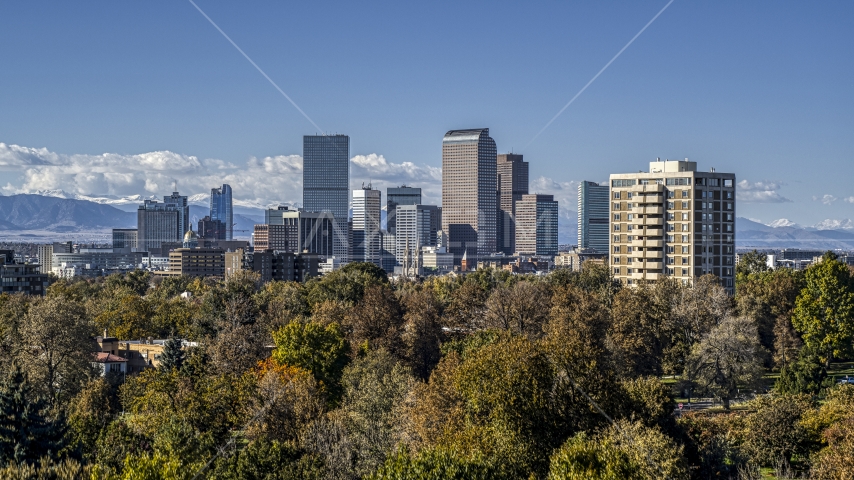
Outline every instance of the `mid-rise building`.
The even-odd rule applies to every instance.
[[[417,255],[423,247],[435,247],[438,242],[437,233],[439,229],[439,211],[437,206],[431,205],[402,205],[397,207],[397,232],[395,236],[395,253],[397,264],[402,265],[408,250],[410,256]]]
[[[730,291],[734,290],[736,205],[735,200],[735,173],[697,172],[696,162],[684,161],[651,161],[649,172],[610,175],[610,236],[610,264],[615,277],[624,283],[631,285],[668,276],[681,280],[683,284],[691,284],[702,275],[711,274],[720,278],[723,286]]]
[[[272,281],[292,281],[303,282],[318,275],[319,261],[320,256],[313,254],[276,251],[267,250],[263,251],[245,252],[241,250],[225,253],[226,271],[227,277],[241,270],[249,270],[258,273],[263,284]]]
[[[396,240],[395,235],[383,230],[382,235],[382,246],[380,254],[381,256],[381,267],[388,273],[393,273],[394,268],[397,264],[396,251]]]
[[[397,205],[412,205],[421,204],[421,188],[409,187],[403,185],[399,187],[391,187],[387,188],[387,226],[386,230],[393,235],[395,234],[396,224],[395,214]]]
[[[72,253],[73,246],[71,241],[67,242],[56,242],[49,244],[42,244],[37,247],[38,260],[40,273],[47,274],[52,272],[53,253]]]
[[[498,214],[497,177],[497,153],[495,141],[489,136],[489,129],[456,130],[448,131],[443,138],[442,155],[442,229],[448,237],[449,251],[455,255],[455,262],[459,263],[465,253],[470,263],[475,264],[474,258],[480,255],[490,255],[497,251],[497,218]]]
[[[269,250],[289,252],[297,251],[297,245],[291,245],[289,231],[290,226],[286,225],[255,224],[254,229],[254,248],[259,251]]]
[[[198,221],[198,236],[203,239],[208,240],[231,240],[228,234],[228,230],[225,223],[221,220],[213,218],[209,216],[206,216]]]
[[[334,242],[333,249],[335,254],[343,264],[347,263],[350,244],[348,223],[349,211],[349,137],[345,135],[316,135],[303,137],[303,209],[308,212],[329,212],[335,217],[331,233]]]
[[[178,275],[204,277],[216,277],[220,278],[224,277],[225,271],[225,252],[221,249],[197,248],[180,248],[169,252],[169,265],[168,270],[156,273],[160,275]]]
[[[607,255],[609,243],[609,186],[583,180],[578,187],[578,248],[591,250]]]
[[[265,214],[265,219],[269,225],[283,225],[288,227],[286,231],[287,239],[287,248],[281,250],[314,253],[326,258],[334,255],[334,246],[333,241],[335,220],[331,212],[310,212],[302,209],[294,210],[283,205],[274,210],[268,210]]]
[[[137,243],[138,233],[137,229],[115,228],[112,231],[112,247],[114,252],[124,252],[129,253],[135,251],[137,247]]]
[[[136,252],[116,251],[112,249],[94,249],[86,251],[71,253],[54,253],[49,263],[51,272],[61,278],[68,278],[76,276],[96,277],[109,275],[113,273],[123,273],[140,268],[147,263],[148,252]]]
[[[44,295],[48,286],[48,275],[40,272],[40,265],[36,264],[32,264],[18,263],[15,258],[14,250],[0,250],[0,293],[20,293],[30,295]]]
[[[558,203],[552,195],[526,194],[516,204],[516,248],[517,254],[554,257],[558,252]]]
[[[223,184],[220,188],[211,188],[210,205],[210,219],[214,221],[219,221],[224,227],[223,237],[216,236],[217,239],[229,240],[233,240],[233,217],[232,190],[229,184]],[[200,235],[204,237],[201,233],[201,226],[199,227]]]
[[[509,255],[515,253],[515,204],[522,199],[523,195],[528,194],[529,182],[529,163],[524,161],[522,154],[497,154],[497,163],[499,207],[499,214],[497,223],[498,237],[498,250]]]
[[[381,191],[373,189],[370,185],[353,191],[353,197],[352,208],[353,212],[352,221],[352,254],[351,261],[374,263],[378,266],[382,267],[380,252],[382,247],[381,226]]]

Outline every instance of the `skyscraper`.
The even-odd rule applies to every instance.
[[[404,185],[399,187],[391,187],[387,188],[387,232],[393,235],[395,235],[396,223],[395,211],[397,206],[404,205],[415,205],[421,203],[421,188],[408,187]]]
[[[178,241],[182,240],[185,234],[190,228],[188,196],[182,196],[176,191],[169,196],[164,196],[162,201],[166,204],[174,204],[175,208],[178,213],[178,228],[177,237]]]
[[[399,205],[397,209],[397,232],[395,236],[395,254],[398,264],[402,264],[407,249],[414,255],[418,256],[420,248],[437,246],[437,234],[439,227],[439,208],[434,205]]]
[[[308,212],[330,212],[334,217],[333,234],[334,254],[342,264],[348,262],[349,236],[348,220],[349,214],[349,137],[345,135],[308,135],[303,138],[303,208]]]
[[[489,129],[459,130],[448,131],[443,138],[442,205],[442,229],[448,237],[449,251],[454,254],[455,262],[459,263],[464,253],[468,253],[467,259],[474,262],[476,255],[489,255],[497,251],[497,216],[498,212],[497,179],[497,153],[495,141],[489,136]]]
[[[498,233],[498,249],[509,255],[515,253],[515,205],[517,201],[521,200],[523,195],[528,194],[529,183],[528,162],[523,161],[523,156],[519,154],[498,154],[497,159],[498,188],[499,202]]]
[[[554,200],[553,195],[525,194],[516,204],[516,250],[520,255],[555,256],[558,252],[558,202]]]
[[[599,253],[607,253],[609,240],[609,186],[583,180],[578,187],[578,248],[591,249]]]
[[[665,276],[676,278],[684,284],[690,284],[702,275],[712,274],[720,278],[722,285],[732,292],[734,288],[735,252],[735,173],[697,172],[695,161],[652,161],[648,172],[610,175],[610,246],[610,263],[614,276],[625,284],[634,285],[644,280],[653,281]]]
[[[212,188],[210,199],[210,219],[215,221],[219,220],[225,225],[225,240],[233,240],[233,223],[232,190],[229,184],[224,184],[219,188]]]
[[[381,191],[373,189],[369,185],[353,191],[352,244],[352,261],[373,263],[382,268],[380,253],[382,245],[381,228]]]
[[[158,251],[164,242],[180,242],[183,238],[183,234],[179,234],[181,227],[182,212],[176,203],[162,203],[152,200],[145,200],[144,204],[138,207],[137,250],[149,252],[153,250]],[[185,213],[183,218],[187,217]]]

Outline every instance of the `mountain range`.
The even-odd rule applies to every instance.
[[[0,196],[0,231],[7,235],[24,231],[37,231],[46,242],[52,234],[97,232],[102,234],[112,228],[133,228],[136,224],[136,208],[146,199],[160,199],[138,195],[123,197],[104,195],[79,195],[56,190],[29,194]],[[739,216],[736,222],[737,248],[794,248],[854,250],[854,223],[851,219],[839,220],[828,219],[807,228],[783,218],[766,224]],[[255,223],[263,223],[265,209],[271,207],[243,201],[234,201],[234,238],[249,239]],[[575,211],[562,210],[559,219],[559,244],[575,244],[578,235]],[[190,196],[190,217],[195,228],[197,220],[209,214],[208,194]]]

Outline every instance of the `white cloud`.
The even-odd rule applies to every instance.
[[[62,190],[75,195],[150,196],[168,194],[176,181],[179,191],[186,195],[207,194],[211,188],[228,182],[232,187],[235,199],[254,204],[269,205],[281,203],[298,204],[302,199],[302,157],[298,155],[282,155],[260,158],[250,157],[243,166],[218,159],[201,159],[168,151],[161,151],[130,155],[107,153],[101,155],[63,154],[52,152],[44,148],[38,149],[0,143],[0,169],[20,172],[17,180],[11,175],[4,175],[8,182],[0,189],[4,194],[29,193],[48,190]],[[409,162],[391,163],[383,155],[371,154],[352,157],[351,179],[353,187],[372,181],[376,189],[407,183],[422,187],[428,200],[437,204],[441,197],[441,169],[429,166],[419,166]]]
[[[777,191],[784,185],[780,182],[766,181],[760,181],[752,183],[746,180],[742,180],[737,184],[736,193],[738,201],[750,203],[782,203],[791,202],[791,200],[782,196]]]
[[[850,196],[842,199],[845,202],[850,203],[854,203],[854,196]]]
[[[561,182],[548,177],[540,176],[529,183],[529,191],[533,193],[554,195],[554,199],[558,201],[559,213],[562,217],[577,221],[578,186],[581,182],[572,180]]]

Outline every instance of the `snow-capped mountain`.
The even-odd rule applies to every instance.
[[[113,195],[87,195],[70,193],[63,190],[40,190],[32,193],[36,195],[65,199],[80,200],[88,201],[104,205],[137,205],[143,203],[145,199],[157,200],[160,198],[156,196],[131,195],[122,197]]]
[[[854,229],[854,222],[850,219],[844,219],[840,220],[834,219],[826,219],[812,226],[817,230],[847,230]]]
[[[789,227],[800,228],[800,225],[795,222],[789,220],[785,218],[780,218],[782,219],[775,220],[767,224],[770,227],[774,228]]]

